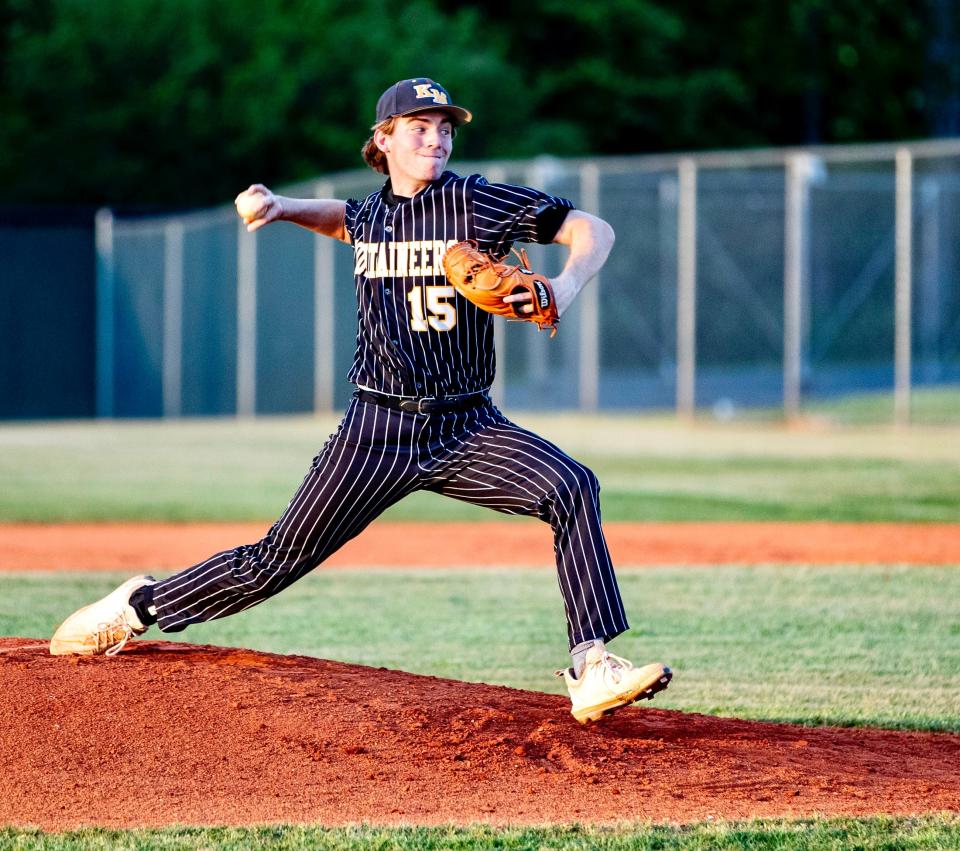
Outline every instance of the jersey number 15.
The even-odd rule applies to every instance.
[[[455,297],[455,290],[453,286],[443,285],[441,286],[413,286],[407,296],[411,310],[411,329],[416,332],[424,332],[431,329],[442,332],[451,331],[456,324],[457,316],[455,306],[448,299]],[[424,309],[424,304],[423,293],[425,293],[426,315]]]

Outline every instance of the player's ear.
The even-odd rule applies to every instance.
[[[389,141],[390,137],[382,130],[376,129],[373,135],[374,142],[378,149],[385,153],[389,151]]]

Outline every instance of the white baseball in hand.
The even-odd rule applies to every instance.
[[[264,211],[268,204],[268,197],[262,193],[258,192],[245,191],[236,197],[235,204],[236,208],[239,215],[245,222],[249,223],[255,220],[262,211]]]

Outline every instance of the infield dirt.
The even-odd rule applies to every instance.
[[[960,810],[960,736],[767,724],[633,707],[585,728],[573,721],[564,697],[292,656],[152,641],[136,641],[114,658],[51,658],[43,641],[0,638],[0,757],[5,768],[0,780],[0,823],[56,830],[88,825],[127,827],[178,823],[243,825],[275,822],[366,823],[377,824],[615,822],[634,819],[669,821],[823,814],[901,814]]]
[[[682,523],[618,523],[603,524],[615,565],[734,564],[845,564],[849,563],[960,564],[960,524],[904,523],[863,524],[744,522]],[[266,523],[184,524],[158,523],[38,524],[0,524],[0,570],[122,570],[183,569],[218,551],[259,540],[267,530]],[[373,566],[377,567],[510,565],[553,566],[554,560],[550,528],[536,522],[435,523],[406,523],[378,521],[327,560],[324,567]]]

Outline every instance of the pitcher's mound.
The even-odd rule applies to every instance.
[[[164,642],[136,641],[115,658],[50,657],[42,640],[0,638],[0,824],[62,829],[83,825],[140,826],[289,822],[397,824],[670,821],[790,815],[896,813],[960,810],[960,736],[762,724],[632,706],[588,728],[574,722],[564,697],[343,664],[312,658]],[[681,671],[671,687],[683,688]]]

